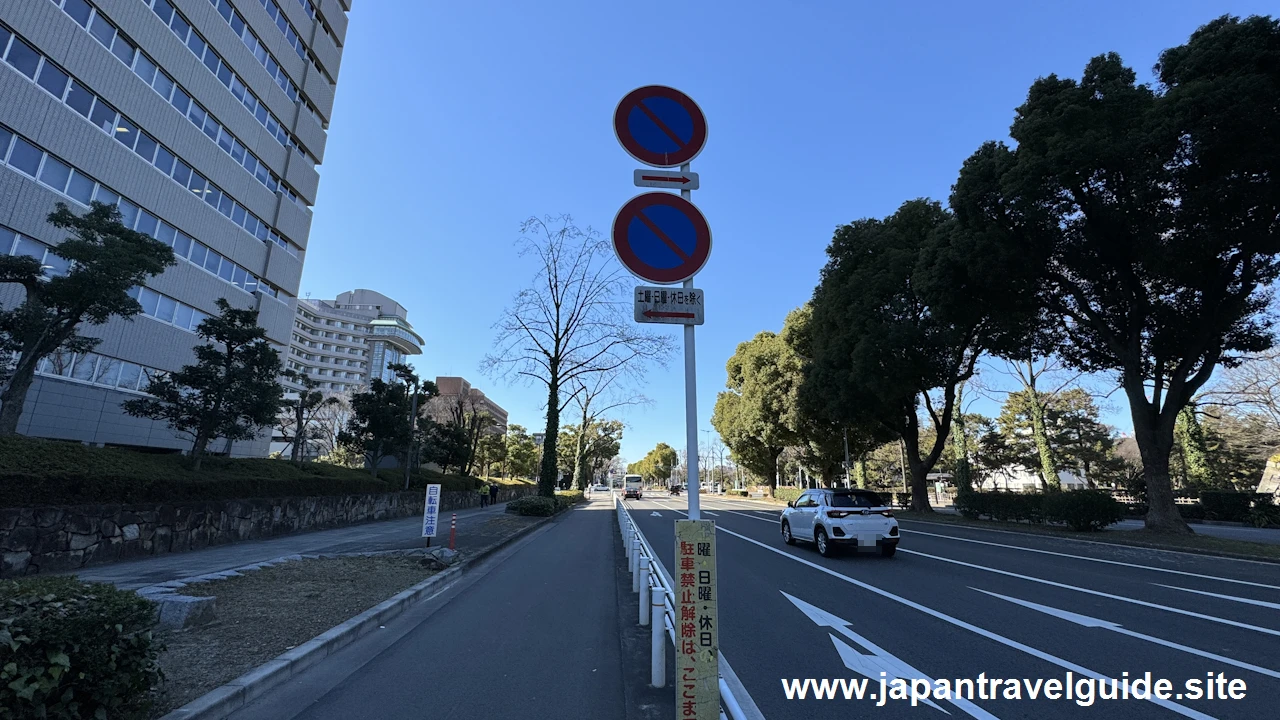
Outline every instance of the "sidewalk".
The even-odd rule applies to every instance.
[[[367,718],[415,720],[422,718],[622,718],[656,717],[642,708],[674,713],[673,691],[636,687],[634,666],[648,671],[647,645],[641,648],[641,658],[623,647],[620,630],[624,623],[635,623],[634,617],[623,617],[624,599],[617,582],[616,523],[609,500],[596,497],[483,563],[450,590],[410,610],[375,633],[344,648],[230,716],[240,720],[336,720]]]
[[[296,554],[339,553],[405,549],[425,547],[425,540],[421,537],[422,517],[409,517],[253,541],[247,541],[189,552],[164,554],[121,562],[87,567],[73,573],[84,581],[112,583],[124,589],[135,589],[178,579],[217,572]],[[486,545],[494,539],[480,536],[476,531],[489,520],[503,515],[505,502],[492,507],[458,511],[458,544],[460,549]],[[441,513],[438,536],[432,541],[433,545],[447,545],[451,513]]]

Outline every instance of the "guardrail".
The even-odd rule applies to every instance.
[[[639,594],[638,624],[652,628],[651,638],[651,684],[656,688],[666,687],[666,648],[669,640],[674,651],[676,644],[675,598],[671,584],[647,539],[635,524],[621,498],[615,492],[614,501],[620,530],[632,578],[632,591]],[[748,720],[721,673],[718,681],[722,707],[720,717],[724,720]]]

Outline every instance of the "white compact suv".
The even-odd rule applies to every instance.
[[[782,538],[786,544],[793,544],[798,540],[814,543],[822,557],[833,556],[838,545],[844,545],[871,552],[877,548],[884,557],[892,557],[895,553],[900,537],[899,527],[890,507],[884,503],[878,494],[865,490],[816,489],[806,491],[783,511],[780,520]]]

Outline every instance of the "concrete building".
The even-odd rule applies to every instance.
[[[423,341],[408,321],[406,308],[390,298],[371,290],[360,289],[342,293],[333,301],[298,299],[287,359],[283,363],[285,367],[307,375],[319,383],[318,391],[335,393],[357,392],[366,389],[371,379],[393,380],[394,375],[386,366],[405,362],[408,356],[422,354]],[[288,446],[283,435],[275,435],[270,452],[285,452]],[[298,389],[297,385],[284,379],[285,391]]]
[[[433,399],[429,411],[433,419],[440,423],[448,422],[455,412],[458,405],[462,402],[464,413],[485,412],[496,421],[488,432],[505,435],[508,419],[508,412],[463,378],[447,376],[434,379],[439,392],[438,397]]]
[[[189,446],[161,423],[124,416],[119,403],[137,394],[152,372],[174,370],[194,360],[195,329],[223,297],[236,307],[257,309],[268,337],[284,354],[295,328],[295,308],[334,98],[351,0],[0,0],[0,252],[42,257],[53,274],[67,268],[55,249],[65,236],[44,221],[59,201],[82,213],[92,200],[118,204],[128,224],[173,246],[179,263],[135,290],[143,315],[88,330],[103,340],[93,354],[51,358],[44,362],[29,394],[18,429],[25,434],[93,443],[178,450]],[[266,455],[269,437],[235,444],[232,455]],[[0,305],[21,301],[20,289],[0,286]]]

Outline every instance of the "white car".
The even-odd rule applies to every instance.
[[[592,492],[608,492],[609,488],[605,485],[601,484],[597,484],[592,487]]]
[[[862,550],[878,549],[883,556],[892,557],[895,553],[900,537],[899,527],[891,509],[876,493],[864,490],[816,489],[806,491],[783,511],[780,520],[782,539],[787,544],[793,544],[798,540],[814,543],[822,556],[829,557],[834,554],[837,546],[845,545]]]

